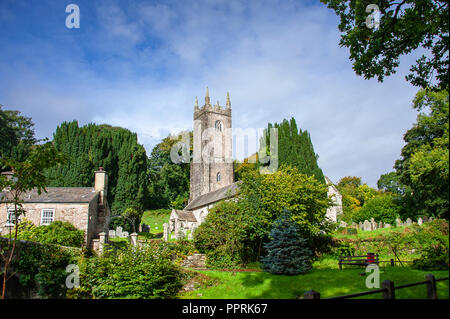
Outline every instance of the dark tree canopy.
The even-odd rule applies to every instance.
[[[148,159],[148,169],[150,177],[149,191],[150,195],[150,207],[154,209],[165,208],[170,207],[180,209],[184,208],[189,197],[190,177],[190,163],[173,163],[170,155],[172,147],[181,140],[182,134],[176,136],[169,136],[165,138],[158,144],[154,147]],[[190,141],[190,153],[192,153],[193,133],[189,131]]]
[[[20,112],[15,110],[6,110],[2,109],[2,105],[0,105],[0,158],[11,158],[19,161],[24,160],[32,145],[36,144],[36,140],[34,136],[34,124],[29,117],[22,116]]]
[[[268,124],[268,129],[265,130],[263,138],[266,142],[267,154],[270,154],[270,134],[271,128],[278,128],[278,167],[288,165],[297,168],[300,173],[313,176],[320,182],[325,183],[324,175],[317,162],[318,156],[314,151],[309,132],[298,128],[295,119],[293,118],[289,121],[285,119],[280,123]]]
[[[63,123],[55,130],[53,142],[57,150],[68,156],[69,160],[67,164],[49,169],[46,173],[51,181],[48,186],[69,187],[83,186],[88,187],[94,185],[94,173],[99,167],[103,167],[108,175],[108,188],[107,197],[113,214],[122,213],[126,208],[133,207],[141,211],[145,208],[148,195],[147,156],[144,147],[137,142],[137,135],[124,128],[101,125],[89,124],[80,128],[77,121]]]
[[[353,63],[353,68],[357,75],[362,75],[367,79],[377,77],[381,83],[386,76],[394,75],[400,63],[400,57],[418,49],[426,51],[410,69],[411,73],[405,78],[415,86],[424,88],[429,87],[448,89],[449,77],[449,15],[448,0],[401,0],[397,1],[383,0],[352,0],[348,1],[336,0],[320,0],[330,8],[333,9],[340,18],[339,30],[343,33],[339,44],[350,49],[350,59]],[[366,12],[366,7],[371,4],[377,5],[380,11],[379,28],[369,28],[366,24],[366,20],[372,11]]]

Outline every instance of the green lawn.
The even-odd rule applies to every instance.
[[[193,291],[180,294],[179,298],[186,299],[246,299],[250,298],[263,299],[267,298],[282,299],[297,299],[307,291],[312,289],[321,293],[321,298],[325,298],[371,290],[365,286],[366,276],[361,276],[365,269],[315,269],[306,274],[293,276],[279,275],[274,275],[264,272],[238,272],[234,273],[218,271],[198,271],[211,278],[211,282],[219,283],[209,287],[201,287]],[[395,285],[401,285],[425,280],[425,276],[429,273],[433,273],[436,278],[448,277],[449,271],[422,271],[404,267],[387,267],[380,269],[380,284],[385,279],[393,280]],[[426,285],[396,290],[396,297],[400,299],[409,298],[426,298]],[[439,298],[449,298],[449,281],[437,282]],[[373,294],[361,298],[382,298],[381,294]]]
[[[141,222],[150,226],[150,232],[153,234],[163,233],[163,224],[168,222],[169,220],[170,214],[170,210],[149,210],[144,212],[142,217]]]

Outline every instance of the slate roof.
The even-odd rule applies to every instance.
[[[197,208],[206,206],[213,203],[217,202],[226,198],[236,196],[238,192],[239,186],[241,182],[237,182],[230,185],[224,187],[212,192],[199,196],[191,201],[183,210],[192,210]]]
[[[36,189],[26,193],[21,196],[25,203],[88,203],[95,198],[98,194],[98,192],[95,192],[93,187],[47,187],[46,190],[48,192],[43,192],[39,195]],[[2,192],[4,196],[8,192]]]
[[[191,222],[197,222],[197,220],[194,215],[191,211],[179,210],[175,210],[174,208],[175,213],[178,215],[178,219]]]

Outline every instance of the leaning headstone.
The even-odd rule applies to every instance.
[[[371,223],[369,221],[365,220],[364,223],[364,230],[366,231],[370,231],[371,229]]]
[[[164,223],[163,226],[164,230],[163,237],[164,241],[168,241],[169,237],[169,225],[168,223]]]
[[[401,220],[402,219],[398,218],[394,221],[396,222],[396,226],[398,227],[403,225]]]
[[[409,218],[407,218],[406,223],[407,226],[411,226],[412,224],[412,220]]]
[[[122,237],[122,228],[123,227],[120,226],[116,227],[116,231],[115,232],[117,237],[120,237],[118,238]]]
[[[132,233],[130,236],[130,241],[133,246],[137,246],[137,242],[138,234],[136,233]]]
[[[392,226],[388,223],[387,222],[384,226],[384,228],[389,228]]]
[[[122,233],[122,237],[125,238],[129,236],[129,233],[127,231],[123,231]]]
[[[116,234],[115,230],[109,230],[109,238],[113,238],[117,235]]]
[[[417,221],[418,225],[422,225],[423,223],[422,217],[421,219],[419,216],[418,223]]]

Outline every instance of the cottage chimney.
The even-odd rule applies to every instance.
[[[103,168],[104,167],[100,167],[98,171],[95,171],[95,178],[94,191],[96,192],[100,192],[100,199],[102,205],[104,202],[104,197],[106,196],[107,192],[107,182],[108,178],[106,173]]]

